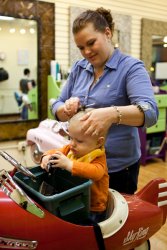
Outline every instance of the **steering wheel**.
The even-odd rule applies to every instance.
[[[25,167],[20,164],[22,163],[17,162],[14,158],[4,151],[0,151],[0,155],[12,165],[19,171],[23,173],[23,174],[32,178],[36,178],[36,176],[26,168]]]

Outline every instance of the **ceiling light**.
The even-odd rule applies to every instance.
[[[8,31],[11,33],[15,33],[16,29],[15,31],[15,28],[12,28]]]
[[[27,33],[26,32],[26,30],[24,29],[20,29],[20,33],[23,34]]]
[[[166,35],[163,39],[163,42],[166,43],[167,43],[167,37]]]
[[[34,34],[35,33],[35,29],[34,28],[30,28],[29,30],[31,34]]]
[[[155,69],[152,65],[150,68],[151,73],[152,71],[153,73]]]

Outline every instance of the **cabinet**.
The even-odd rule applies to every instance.
[[[139,128],[139,133],[141,144],[141,165],[145,165],[147,160],[154,158],[160,158],[164,160],[165,160],[165,147],[162,148],[162,150],[159,150],[162,143],[166,135],[167,121],[167,94],[157,94],[155,96],[159,110],[159,117],[157,123],[153,126],[149,128],[145,129]]]

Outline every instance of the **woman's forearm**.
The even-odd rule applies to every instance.
[[[113,122],[119,125],[120,124],[132,126],[143,126],[144,124],[144,112],[143,112],[135,105],[127,105],[129,106],[125,106],[111,107],[113,115],[111,119],[111,123],[113,123]],[[115,118],[116,116],[116,120]]]
[[[103,110],[102,120],[103,122],[106,118],[108,120],[107,122],[110,127],[113,124],[120,124],[132,126],[143,126],[144,124],[144,112],[143,112],[135,105],[129,105],[127,106],[121,106],[102,108]],[[66,115],[64,111],[64,104],[57,109],[56,116],[57,116],[59,120],[64,122],[68,120],[69,120],[69,116]],[[110,122],[110,126],[109,124]]]
[[[103,134],[107,132],[110,127],[114,124],[121,125],[121,124],[129,126],[134,126],[136,127],[143,126],[145,121],[144,117],[144,113],[138,107],[134,105],[129,105],[127,106],[113,106],[104,108],[94,109],[89,112],[86,113],[81,119],[81,121],[83,121],[82,129],[83,133],[88,134],[86,135],[99,134]]]

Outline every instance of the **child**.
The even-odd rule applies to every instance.
[[[80,120],[81,116],[85,114],[86,111],[81,111],[70,119],[68,128],[70,139],[70,144],[65,146],[61,149],[55,149],[47,151],[43,156],[41,163],[41,167],[48,170],[48,164],[51,163],[53,167],[56,167],[64,169],[68,171],[73,175],[78,176],[89,179],[93,181],[91,188],[91,199],[90,218],[94,221],[99,222],[105,219],[105,213],[107,204],[109,183],[109,179],[104,146],[105,136],[96,136],[98,135],[90,136],[83,136],[81,129],[83,121]],[[50,159],[54,157],[57,159]]]

